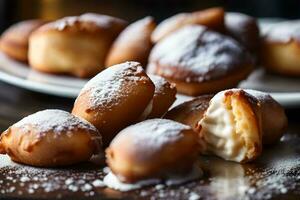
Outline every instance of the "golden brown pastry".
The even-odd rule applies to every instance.
[[[255,55],[257,55],[260,43],[260,34],[258,25],[256,19],[250,16],[240,13],[239,13],[230,12],[225,14],[225,29],[226,33],[238,41],[248,50]]]
[[[248,162],[254,160],[261,154],[262,148],[262,138],[261,115],[259,108],[259,103],[257,99],[243,90],[239,89],[233,89],[220,92],[212,98],[206,111],[203,117],[198,124],[199,128],[199,135],[205,144],[207,153],[216,155],[226,160],[241,162]]]
[[[187,26],[175,32],[160,42],[155,45],[151,52],[147,72],[150,74],[154,74],[159,75],[165,78],[169,81],[176,84],[177,91],[181,93],[194,96],[204,94],[217,92],[227,88],[233,87],[241,81],[246,78],[253,68],[253,60],[245,50],[234,40],[224,35],[208,30],[206,27],[198,25],[191,26]]]
[[[154,94],[155,87],[149,77],[148,77],[140,64],[136,62],[127,62],[113,66],[106,69],[90,80],[81,91],[74,104],[72,114],[82,117],[93,124],[99,131],[102,134],[104,146],[107,146],[116,134],[122,129],[138,120],[152,99]]]
[[[169,111],[168,111],[164,117],[164,118],[176,121],[190,126],[196,131],[198,130],[197,124],[202,118],[209,105],[209,102],[213,96],[214,95],[202,95],[191,100],[183,103],[173,108]]]
[[[294,76],[300,77],[300,21],[294,21],[289,21],[280,23],[273,26],[263,36],[261,44],[260,59],[262,66],[271,72],[283,75]]]
[[[28,54],[28,42],[30,34],[39,27],[46,23],[46,21],[38,19],[32,19],[34,20],[29,20],[23,21],[13,25],[10,27],[2,34],[0,42],[0,48],[2,52],[3,52],[10,57],[16,60],[22,61],[23,62],[27,62]]]
[[[62,73],[69,74],[80,77],[92,77],[103,69],[106,56],[113,41],[123,29],[126,24],[123,20],[109,16],[89,13],[80,16],[72,17],[67,17],[47,24],[41,27],[32,34],[29,41],[29,62],[32,68],[41,71],[51,73]]]
[[[260,113],[261,113],[261,122],[263,134],[262,136],[263,144],[268,145],[278,142],[287,129],[288,123],[287,117],[286,115],[283,107],[267,93],[254,90],[246,89],[245,91],[253,96],[258,100]]]
[[[103,181],[110,187],[117,189],[111,181],[110,179],[112,175],[116,176],[118,181],[122,183],[135,183],[140,181],[155,180],[161,180],[166,181],[171,177],[178,176],[188,177],[196,163],[199,151],[199,147],[197,141],[197,135],[190,127],[174,121],[163,119],[150,119],[128,127],[120,132],[114,139],[106,150],[107,163],[113,173],[109,175]]]
[[[212,8],[198,11],[190,13],[181,13],[173,16],[167,19],[160,23],[154,31],[152,35],[152,41],[155,43],[161,40],[171,33],[187,25],[197,24],[200,25],[206,26],[209,28],[216,30],[222,30],[224,26],[224,12],[223,8],[215,7],[217,8]]]
[[[0,153],[4,154],[8,154],[13,161],[34,166],[45,167],[52,167],[69,165],[89,160],[94,154],[99,154],[101,145],[101,136],[95,127],[87,121],[74,116],[67,112],[60,110],[44,110],[28,116],[10,127],[0,136]]]
[[[176,88],[174,84],[170,84],[167,80],[159,76],[153,75],[149,75],[149,76],[151,80],[154,84],[155,86],[155,90],[154,94],[149,111],[149,115],[148,113],[146,117],[147,119],[154,118],[159,118],[163,116],[174,102],[176,99]]]
[[[141,62],[142,66],[146,66],[149,54],[153,45],[151,41],[151,35],[156,25],[152,17],[146,17],[137,21],[130,25],[125,29],[124,29],[114,42],[110,50],[105,62],[107,67],[127,61],[134,61]]]

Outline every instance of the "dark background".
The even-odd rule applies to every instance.
[[[291,19],[300,18],[300,0],[0,0],[0,32],[13,23],[20,20],[33,18],[56,19],[64,16],[73,15],[77,15],[86,12],[96,12],[120,17],[130,21],[149,15],[153,16],[159,21],[178,12],[182,12],[193,11],[215,6],[223,6],[228,11],[236,11],[245,13],[257,17],[266,17],[287,18]]]

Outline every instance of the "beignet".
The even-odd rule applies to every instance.
[[[163,116],[174,102],[176,99],[176,93],[177,91],[175,85],[170,83],[165,79],[162,77],[154,75],[149,75],[149,77],[154,84],[155,86],[155,90],[153,98],[151,104],[152,102],[151,109],[151,113],[149,110],[149,115],[148,113],[146,117],[147,119],[154,118],[159,118]]]
[[[114,175],[123,183],[133,183],[144,180],[155,179],[165,180],[174,174],[185,175],[189,173],[192,169],[197,160],[197,155],[200,151],[197,141],[197,134],[188,126],[170,120],[162,119],[150,119],[128,127],[120,132],[114,139],[106,150],[107,163]]]
[[[125,28],[126,22],[118,18],[97,14],[89,13],[79,16],[67,17],[44,25],[32,33],[29,40],[29,62],[32,68],[43,72],[63,74],[70,74],[79,77],[89,77],[93,76],[104,69],[104,63],[111,44],[121,31]]]
[[[147,72],[150,74],[154,74],[159,75],[165,78],[169,81],[176,84],[177,91],[181,93],[194,96],[204,94],[217,92],[227,88],[233,87],[246,78],[253,68],[253,60],[239,43],[227,36],[208,30],[206,27],[198,25],[191,26],[187,26],[173,33],[163,40],[155,45],[151,52]]]
[[[3,52],[10,57],[16,60],[22,61],[23,62],[27,62],[28,58],[28,49],[29,37],[33,31],[40,27],[41,26],[46,23],[46,21],[38,19],[35,19],[31,20],[27,20],[16,23],[11,26],[1,35],[0,46],[1,51]]]
[[[273,26],[266,32],[262,38],[260,53],[260,59],[262,66],[271,72],[276,73],[281,75],[285,75],[299,77],[300,75],[300,20],[295,20],[293,21],[289,21],[280,23]]]
[[[74,116],[67,112],[53,109],[54,110],[45,110],[35,113],[24,118],[20,121],[8,128],[0,137],[0,153],[4,154],[8,154],[13,161],[29,165],[43,167],[53,167],[69,165],[89,160],[93,155],[101,153],[101,135],[93,125],[84,120]]]
[[[173,32],[187,25],[191,25],[196,24],[205,26],[211,29],[218,30],[223,30],[224,26],[224,12],[223,8],[216,7],[189,13],[180,13],[166,19],[160,23],[154,31],[152,35],[152,40],[155,44],[156,43],[164,38]]]
[[[128,61],[134,61],[138,62],[142,64],[142,66],[146,66],[148,59],[149,54],[153,45],[151,41],[151,35],[156,25],[152,17],[146,17],[133,23],[123,30],[114,42],[110,50],[106,59],[106,66],[110,66]]]
[[[216,155],[226,160],[241,162],[248,162],[254,160],[261,154],[262,148],[262,138],[261,115],[260,113],[257,99],[251,95],[240,89],[228,90],[220,92],[212,98],[206,111],[203,117],[198,124],[199,128],[199,135],[206,145],[206,152]]]
[[[72,114],[82,117],[93,124],[100,132],[102,134],[104,146],[107,146],[116,134],[122,129],[138,120],[153,98],[155,87],[149,77],[148,77],[140,64],[136,62],[127,62],[107,68],[89,81],[81,91],[74,104]]]
[[[257,53],[259,49],[260,43],[260,33],[258,25],[256,19],[250,16],[240,13],[239,13],[230,12],[225,14],[225,29],[226,33],[238,41],[248,50],[255,56],[257,56]]]

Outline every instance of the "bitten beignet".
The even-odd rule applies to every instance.
[[[180,174],[182,175],[189,174],[193,168],[197,160],[197,155],[200,151],[197,141],[197,134],[188,126],[170,120],[162,119],[153,119],[151,120],[147,120],[128,127],[120,132],[114,139],[106,150],[107,163],[113,173],[121,182],[128,183],[132,183],[149,179],[156,179],[165,180],[172,176]]]
[[[89,81],[81,91],[74,104],[72,114],[82,117],[93,124],[102,134],[104,146],[107,146],[116,134],[122,129],[138,120],[153,98],[155,87],[149,77],[148,77],[140,64],[136,62],[127,62],[107,68]]]
[[[208,30],[206,27],[198,25],[194,25],[192,26],[187,26],[173,33],[163,40],[155,45],[151,52],[147,72],[150,74],[154,74],[159,75],[165,78],[169,81],[176,84],[177,91],[181,93],[194,96],[204,94],[217,92],[227,88],[233,87],[245,78],[246,78],[253,68],[253,61],[251,57],[240,45],[239,43],[227,36]]]
[[[44,110],[28,116],[10,127],[0,136],[0,153],[4,154],[8,154],[13,161],[25,164],[42,167],[54,167],[75,164],[84,161],[88,161],[93,155],[101,153],[101,135],[93,125],[84,120],[74,116],[67,112],[60,110]]]
[[[30,20],[22,21],[11,26],[2,34],[0,42],[0,47],[1,51],[5,53],[7,55],[12,58],[23,62],[27,62],[28,58],[28,49],[29,37],[33,31],[40,27],[41,26],[46,23],[46,21],[38,19],[32,19],[34,20]]]
[[[153,45],[150,38],[153,31],[156,25],[152,17],[146,17],[133,23],[123,30],[114,42],[107,56],[105,64],[107,67],[124,62],[129,61],[134,61],[138,62],[142,64],[142,66],[146,66],[148,59],[149,54]]]
[[[167,19],[160,23],[154,31],[152,35],[152,40],[155,44],[156,43],[164,38],[173,32],[187,25],[191,25],[196,24],[205,26],[211,29],[218,30],[223,30],[224,26],[224,12],[223,8],[216,7],[189,13],[180,13],[173,16]]]
[[[104,69],[104,64],[106,56],[112,43],[121,31],[125,28],[126,22],[120,19],[104,15],[88,13],[80,16],[68,17],[46,24],[32,33],[29,40],[29,62],[32,68],[41,71],[50,73],[69,74],[80,77],[89,77],[93,76]]]
[[[206,111],[203,117],[198,124],[199,128],[199,135],[206,145],[206,152],[216,155],[226,160],[241,162],[248,162],[254,160],[261,154],[262,148],[262,138],[261,115],[260,113],[257,99],[242,90],[236,89],[238,90],[228,90],[220,92],[212,98]]]

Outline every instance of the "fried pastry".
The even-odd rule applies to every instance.
[[[250,16],[240,13],[239,13],[230,12],[225,14],[225,32],[232,37],[238,41],[248,50],[254,55],[256,56],[259,48],[260,42],[260,33],[258,25],[256,19]]]
[[[167,80],[162,77],[154,75],[149,75],[149,77],[154,84],[155,86],[155,90],[153,98],[151,104],[151,108],[149,108],[148,112],[149,114],[143,113],[147,115],[144,117],[148,119],[153,118],[159,118],[163,116],[174,102],[176,99],[176,88],[174,84],[170,84]]]
[[[259,104],[259,108],[261,115],[261,122],[263,134],[262,136],[263,144],[266,145],[270,145],[275,143],[278,142],[283,135],[287,129],[288,123],[287,117],[286,115],[283,107],[267,93],[259,91],[247,89],[245,91],[253,96],[258,100]]]
[[[151,37],[153,42],[156,43],[164,38],[171,33],[187,25],[189,25],[196,24],[205,26],[211,29],[218,30],[222,30],[224,26],[224,12],[223,8],[215,7],[217,8],[212,8],[198,11],[190,13],[183,13],[177,14],[167,19],[160,23],[154,31]]]
[[[10,57],[16,60],[24,62],[27,62],[28,58],[28,49],[29,37],[33,31],[40,27],[41,26],[46,23],[46,21],[38,19],[32,19],[34,20],[30,20],[22,21],[16,24],[14,24],[10,27],[2,34],[0,42],[0,48],[2,52],[3,52]]]
[[[148,77],[140,64],[136,62],[127,62],[113,66],[106,69],[90,80],[81,91],[74,104],[72,114],[84,118],[95,126],[100,132],[102,134],[104,146],[107,146],[116,134],[122,129],[138,120],[153,98],[155,87],[149,77]]]
[[[198,25],[194,25],[190,26],[187,26],[173,33],[165,39],[155,45],[151,52],[147,72],[150,74],[154,74],[162,76],[172,83],[176,84],[177,91],[184,94],[195,96],[202,94],[207,94],[217,92],[227,88],[233,87],[246,78],[253,68],[253,60],[239,43],[227,36],[208,30],[206,27]]]
[[[254,160],[261,154],[262,148],[262,137],[261,114],[259,108],[259,103],[257,99],[251,95],[240,89],[228,90],[220,92],[212,98],[206,111],[203,117],[198,124],[198,131],[200,138],[204,141],[206,148],[206,152],[216,155],[226,160],[241,162],[248,162]]]
[[[135,184],[141,181],[145,183],[150,180],[159,180],[166,181],[173,176],[184,176],[188,177],[194,166],[197,160],[197,155],[200,151],[197,141],[197,135],[190,127],[174,121],[163,119],[150,119],[128,127],[120,132],[114,139],[106,150],[107,163],[113,174],[119,182]],[[109,179],[111,177],[111,173],[104,181],[108,186],[116,189]]]
[[[68,17],[46,24],[32,33],[29,40],[29,62],[32,68],[42,72],[73,75],[79,77],[89,77],[93,76],[104,69],[104,63],[111,44],[118,35],[126,26],[126,22],[117,18],[103,15],[88,13],[80,16]]]
[[[260,59],[262,66],[266,68],[269,71],[277,74],[298,77],[300,76],[300,30],[300,21],[289,21],[280,23],[273,26],[266,32],[262,38],[260,53]]]
[[[142,64],[142,66],[146,66],[148,59],[149,54],[153,45],[151,41],[151,35],[156,25],[152,17],[146,17],[133,23],[123,30],[114,42],[110,50],[106,59],[106,66],[110,66],[128,61],[136,61]]]
[[[8,154],[13,161],[29,165],[41,167],[53,167],[69,165],[89,160],[93,155],[101,153],[101,135],[93,125],[84,120],[74,116],[67,112],[60,110],[44,110],[31,115],[30,115],[8,128],[0,137],[0,153],[4,154]]]

